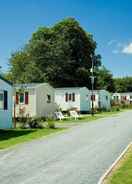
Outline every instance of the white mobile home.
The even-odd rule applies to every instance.
[[[94,90],[92,95],[92,91],[90,91],[91,95],[91,108],[92,106],[92,101],[93,99],[94,108],[101,109],[103,109],[110,110],[111,106],[111,96],[109,92],[105,90]]]
[[[11,128],[12,126],[12,103],[13,89],[12,84],[6,80],[2,77],[0,75],[0,129]]]
[[[124,102],[128,104],[132,104],[132,92],[126,92],[122,93],[113,93],[112,98],[113,99],[115,103],[120,103]]]
[[[68,87],[64,88],[56,88],[55,91],[55,101],[56,103],[62,111],[67,111],[71,109],[76,109],[78,111],[83,113],[91,111],[90,110],[90,97],[89,90],[85,87]]]
[[[15,105],[16,103],[14,110],[17,118],[18,117],[23,117],[21,116],[28,117],[43,117],[52,116],[54,112],[55,112],[57,107],[54,102],[54,88],[52,87],[47,83],[31,83],[27,84],[16,84],[15,87],[16,93],[14,97]]]

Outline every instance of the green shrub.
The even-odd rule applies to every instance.
[[[53,121],[48,121],[48,128],[55,129],[56,127],[55,126],[55,122]]]
[[[26,121],[22,122],[22,124],[21,128],[26,128],[24,129],[29,128],[34,128],[32,129],[37,128],[44,128],[44,124],[43,126],[44,122],[41,118],[27,118]]]
[[[112,113],[113,112],[118,111],[120,111],[120,106],[115,106],[111,108]]]

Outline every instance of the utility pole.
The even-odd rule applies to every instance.
[[[14,101],[14,128],[16,128],[16,98],[15,100],[16,96],[15,94]]]
[[[94,98],[93,100],[94,92],[94,78],[95,80],[94,71],[94,57],[92,57],[92,61],[91,74],[91,83],[92,97],[91,95],[92,105],[91,114],[93,117],[94,113]]]

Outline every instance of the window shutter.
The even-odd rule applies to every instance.
[[[4,110],[8,110],[8,91],[4,91]]]
[[[75,99],[75,93],[72,93],[72,100],[74,103]]]
[[[16,103],[17,105],[19,101],[19,97],[17,92],[16,94]]]
[[[29,104],[29,96],[28,92],[25,92],[25,104]]]
[[[69,101],[73,100],[71,99],[72,97],[71,93],[70,95],[69,93]]]
[[[65,96],[65,101],[68,102],[68,93],[66,93]]]
[[[91,100],[94,101],[95,101],[95,95],[91,95]]]

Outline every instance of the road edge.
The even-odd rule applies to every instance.
[[[114,162],[106,171],[100,178],[97,184],[103,184],[104,181],[106,177],[110,174],[113,169],[122,158],[128,150],[129,148],[132,144],[132,142],[130,142],[118,157]]]
[[[18,147],[22,145],[30,143],[38,140],[45,139],[56,136],[62,133],[62,134],[66,132],[69,132],[67,131],[71,128],[64,128],[66,129],[57,132],[46,135],[43,136],[35,139],[33,139],[29,141],[27,141],[20,143],[17,144],[9,147],[8,148],[0,149],[0,153],[12,150],[16,147]]]

